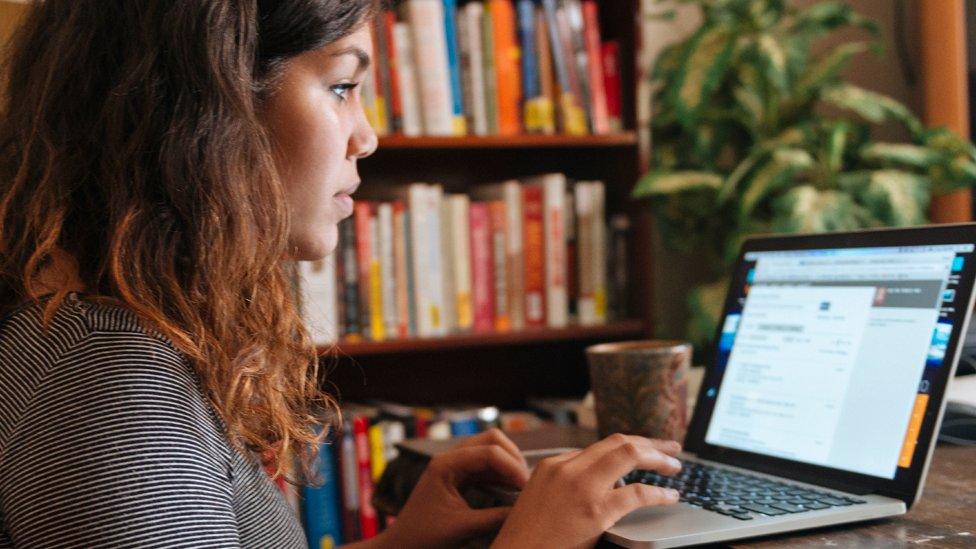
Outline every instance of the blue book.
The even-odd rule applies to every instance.
[[[463,103],[463,93],[461,85],[461,70],[457,37],[457,0],[443,0],[446,38],[452,100],[452,108],[455,134],[462,135],[467,134]]]
[[[536,43],[535,13],[533,0],[518,0],[517,7],[518,32],[522,53],[521,57],[523,93],[524,100],[528,100],[537,97],[540,93],[538,62]]]
[[[343,543],[342,534],[342,516],[340,507],[339,480],[334,452],[331,444],[322,443],[319,448],[318,468],[320,479],[323,483],[320,487],[304,486],[303,491],[304,500],[303,510],[306,533],[310,549],[331,549]]]

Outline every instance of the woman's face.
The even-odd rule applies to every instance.
[[[291,222],[288,253],[293,260],[318,260],[334,250],[338,241],[337,223],[353,213],[353,202],[350,196],[360,184],[356,161],[372,154],[378,144],[376,134],[367,122],[360,98],[360,82],[364,79],[370,64],[372,43],[368,27],[364,25],[359,30],[325,47],[298,55],[287,62],[278,87],[268,100],[264,113],[275,150],[276,162],[285,189]]]

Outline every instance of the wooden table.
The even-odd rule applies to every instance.
[[[935,451],[921,500],[904,516],[844,526],[826,528],[789,535],[768,537],[757,541],[737,542],[729,545],[733,547],[866,547],[916,546],[933,547],[976,547],[976,447],[938,445]]]

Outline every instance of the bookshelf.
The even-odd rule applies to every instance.
[[[584,347],[599,342],[647,337],[651,332],[651,299],[650,220],[644,206],[629,199],[631,188],[646,167],[637,125],[636,104],[639,0],[599,2],[600,29],[603,40],[615,40],[620,44],[623,131],[608,135],[542,135],[439,137],[382,136],[376,153],[359,164],[363,182],[356,199],[381,200],[391,188],[418,181],[440,183],[446,193],[470,192],[479,185],[550,172],[561,172],[576,180],[602,180],[606,185],[607,213],[627,213],[632,223],[628,244],[630,263],[630,315],[603,325],[529,329],[502,333],[466,333],[437,338],[418,338],[377,342],[345,342],[321,349],[325,385],[345,402],[380,399],[418,405],[480,403],[518,407],[530,396],[580,397],[589,387]]]

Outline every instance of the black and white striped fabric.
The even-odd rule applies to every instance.
[[[142,329],[131,310],[87,303],[81,295],[71,294],[57,313],[49,332],[42,333],[42,307],[28,304],[9,314],[0,322],[0,549],[36,547],[306,547],[306,541],[297,518],[255,458],[241,454],[228,443],[219,419],[202,394],[197,377],[185,359],[163,335]]]

